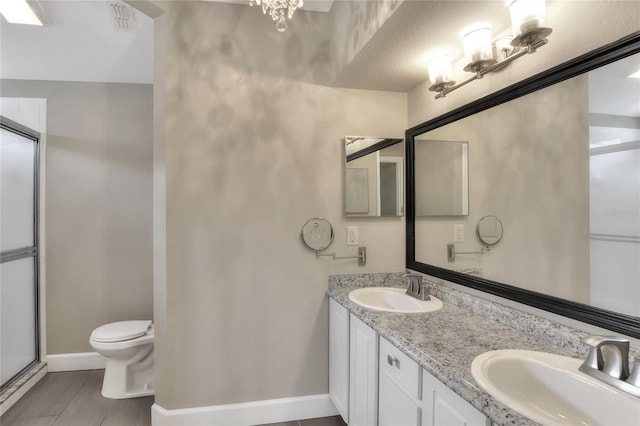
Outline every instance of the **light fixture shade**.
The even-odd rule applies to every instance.
[[[437,56],[429,60],[427,64],[428,72],[430,81],[432,85],[436,85],[451,82],[452,78],[452,66],[450,57],[447,55],[440,55],[442,56]]]
[[[494,63],[492,44],[491,25],[483,23],[465,28],[461,33],[463,42],[464,54],[466,66],[464,71],[471,71],[476,72]]]
[[[518,42],[523,39],[527,42],[536,41],[526,39],[535,34],[537,39],[545,37],[551,33],[551,29],[546,28],[546,5],[545,0],[507,0],[510,12],[514,41]]]

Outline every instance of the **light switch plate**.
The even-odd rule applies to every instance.
[[[454,241],[455,243],[459,243],[464,242],[464,225],[462,224],[458,224],[454,225]]]
[[[356,226],[348,226],[347,229],[347,245],[350,246],[358,245],[358,227]]]

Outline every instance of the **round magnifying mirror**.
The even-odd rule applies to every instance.
[[[306,222],[302,228],[301,237],[305,244],[314,251],[319,251],[328,248],[332,243],[334,236],[332,226],[328,220],[321,218],[312,218]]]
[[[476,233],[479,239],[486,247],[490,247],[498,243],[501,239],[503,235],[503,229],[501,221],[497,217],[489,215],[481,218],[478,222],[476,229]]]

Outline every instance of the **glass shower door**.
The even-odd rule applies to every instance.
[[[25,370],[38,361],[38,233],[38,144],[39,134],[0,116],[0,376],[2,389],[6,387]]]

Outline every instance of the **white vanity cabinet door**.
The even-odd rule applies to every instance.
[[[344,421],[348,423],[349,393],[349,314],[346,308],[342,306],[334,300],[330,298],[329,313],[329,391],[330,397]]]
[[[349,397],[349,426],[375,426],[377,422],[377,413],[378,341],[376,332],[355,316],[350,315],[350,334]]]
[[[425,370],[423,370],[423,386],[422,399],[423,403],[422,412],[422,426],[485,426],[491,424],[488,418],[466,401],[430,374]]]
[[[416,362],[412,360],[384,338],[380,337],[379,374],[379,398],[378,405],[379,409],[378,418],[378,426],[420,426],[420,404],[418,400],[420,368]]]

